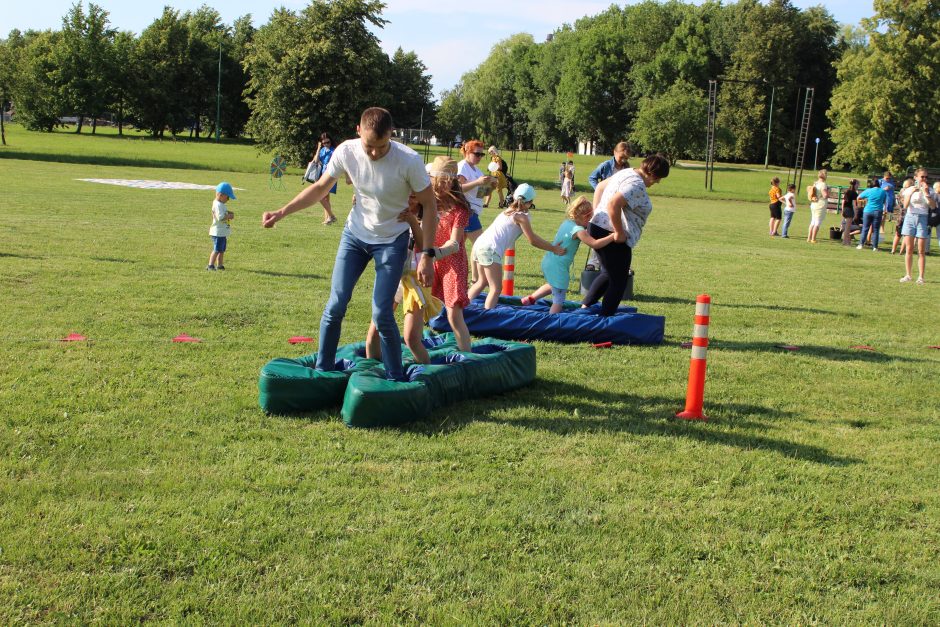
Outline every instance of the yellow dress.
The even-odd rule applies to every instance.
[[[423,308],[423,314],[425,323],[440,313],[443,308],[443,302],[431,294],[431,288],[424,287],[418,282],[416,270],[408,270],[403,273],[401,280],[402,296],[402,305],[404,313],[411,313],[419,308]]]
[[[503,162],[500,156],[496,155],[491,157],[491,162],[497,164],[497,170],[493,175],[497,180],[494,190],[504,190],[508,188],[508,182],[502,170],[502,164]]]

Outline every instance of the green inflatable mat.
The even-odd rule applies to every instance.
[[[337,408],[342,404],[348,380],[353,373],[380,366],[382,362],[365,358],[365,342],[359,342],[339,347],[336,356],[336,371],[315,370],[317,352],[298,358],[276,358],[267,363],[261,370],[259,377],[259,405],[265,412],[273,414],[293,414]],[[424,341],[433,360],[456,350],[456,343],[451,333],[427,337]],[[414,363],[412,353],[403,345],[403,362],[406,367]]]
[[[389,381],[381,365],[352,373],[347,385],[341,413],[346,425],[352,427],[392,426],[427,419],[439,408],[459,402],[490,396],[522,387],[532,382],[536,375],[536,348],[530,344],[486,338],[473,343],[469,353],[456,351],[452,345],[443,350],[431,350],[431,365],[412,364],[406,367],[406,381]]]

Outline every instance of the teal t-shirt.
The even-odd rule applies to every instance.
[[[865,199],[867,203],[862,213],[874,213],[883,211],[885,205],[886,193],[882,188],[875,187],[865,189],[859,196],[858,200]]]
[[[577,232],[584,231],[584,227],[579,226],[572,220],[568,219],[561,224],[552,243],[566,248],[566,255],[560,256],[550,252],[546,252],[542,260],[542,271],[547,283],[555,289],[567,289],[569,284],[571,266],[580,244],[580,240],[574,237]]]

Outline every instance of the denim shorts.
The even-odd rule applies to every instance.
[[[928,216],[925,214],[921,215],[908,212],[905,217],[901,231],[901,235],[925,239],[929,238],[928,225]]]
[[[465,228],[465,232],[472,232],[482,230],[482,224],[480,220],[479,215],[472,211],[471,210],[467,227]]]
[[[502,255],[497,252],[495,248],[488,246],[474,246],[472,250],[472,259],[482,266],[488,266],[494,264],[501,264],[502,260]]]
[[[212,236],[213,242],[213,252],[218,253],[225,253],[227,246],[227,237]]]

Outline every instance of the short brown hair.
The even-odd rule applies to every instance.
[[[641,165],[641,171],[658,179],[663,179],[669,176],[670,164],[668,159],[663,153],[657,153],[645,158]]]
[[[388,110],[378,107],[370,107],[363,111],[360,121],[360,129],[370,129],[379,136],[384,136],[391,133],[393,126],[392,116]]]
[[[631,155],[630,147],[627,142],[621,141],[616,144],[613,152],[621,151],[625,153],[629,158]]]

